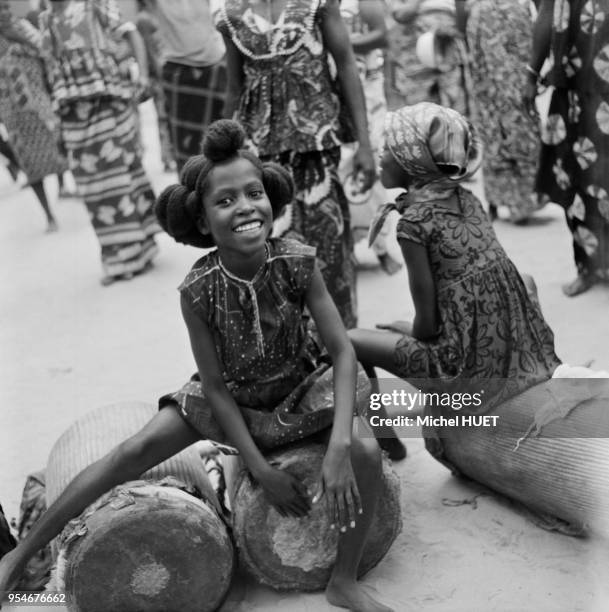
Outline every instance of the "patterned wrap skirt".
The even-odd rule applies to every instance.
[[[609,96],[598,92],[580,92],[559,86],[552,94],[547,123],[542,132],[542,146],[536,188],[544,202],[550,201],[560,204],[565,211],[567,223],[572,236],[575,262],[579,274],[585,275],[592,274],[609,281]]]
[[[467,35],[471,57],[471,67],[473,91],[476,101],[477,123],[484,141],[485,149],[483,162],[485,186],[487,199],[496,206],[504,206],[509,209],[512,221],[520,221],[527,218],[542,205],[536,196],[534,187],[540,146],[540,128],[538,119],[533,119],[523,111],[521,99],[527,78],[526,67],[532,43],[532,22],[528,4],[516,0],[478,0],[473,3],[467,26]]]
[[[211,122],[222,118],[226,96],[227,78],[226,66],[224,62],[204,67],[193,67],[172,62],[166,62],[162,70],[161,83],[164,95],[168,124],[176,161],[179,171],[191,156],[199,154],[204,130]]]
[[[72,171],[80,194],[84,199],[93,226],[101,246],[101,256],[104,273],[111,276],[140,272],[148,266],[158,251],[153,235],[160,231],[153,209],[155,197],[142,165],[137,128],[137,113],[131,102],[115,98],[100,98],[65,103],[61,109],[62,136],[66,148],[71,154]]]

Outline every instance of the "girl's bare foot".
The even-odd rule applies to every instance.
[[[383,270],[383,271],[389,275],[392,275],[396,273],[401,269],[402,265],[400,262],[393,259],[389,253],[385,253],[381,255],[378,255],[378,259]]]
[[[593,274],[579,274],[573,282],[563,285],[562,289],[564,294],[569,297],[573,297],[585,292],[593,286],[597,279]]]
[[[375,599],[363,589],[361,585],[355,581],[343,581],[336,579],[331,579],[325,591],[326,597],[329,603],[335,606],[345,608],[353,612],[394,612],[393,609],[381,603]]]

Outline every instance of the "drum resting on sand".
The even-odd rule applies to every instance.
[[[218,609],[228,590],[233,572],[234,550],[217,504],[217,499],[198,453],[190,447],[144,474],[141,481],[130,482],[115,488],[94,503],[79,517],[69,523],[54,544],[58,551],[53,590],[65,590],[69,599],[69,610],[83,612],[209,612]],[[47,467],[47,502],[51,504],[77,473],[145,425],[156,412],[155,406],[139,403],[125,403],[102,408],[85,415],[61,436],[51,451]]]
[[[495,418],[474,426],[441,426],[424,428],[424,436],[435,440],[442,453],[436,457],[453,470],[517,501],[548,519],[557,518],[566,523],[563,530],[558,524],[553,527],[571,534],[595,533],[609,537],[609,378],[581,378],[565,379],[555,378],[536,385],[492,409],[486,416]],[[445,417],[455,417],[455,412],[449,409],[442,412]]]
[[[240,560],[246,570],[260,582],[278,590],[290,590],[313,591],[323,589],[328,582],[335,559],[338,535],[336,529],[331,529],[325,505],[321,503],[313,506],[308,515],[302,518],[283,517],[267,502],[262,489],[252,481],[247,471],[243,470],[236,476],[232,501],[234,519],[233,528]],[[387,460],[383,460],[382,491],[360,565],[360,575],[367,572],[380,562],[401,530],[402,524],[400,509],[400,481]],[[305,443],[268,455],[269,462],[295,475],[310,490],[314,485],[319,475],[325,450],[324,445]]]

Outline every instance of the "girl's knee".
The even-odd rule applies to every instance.
[[[351,453],[352,463],[355,471],[364,469],[376,471],[381,469],[382,457],[380,447],[374,437],[364,437],[359,434],[354,433],[352,440]]]

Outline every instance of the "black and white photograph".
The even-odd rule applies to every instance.
[[[608,612],[609,595],[609,0],[0,0],[0,390],[0,610],[64,612],[576,612]]]

